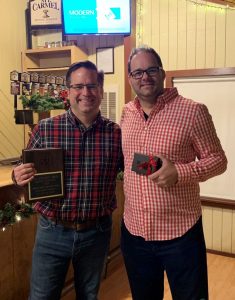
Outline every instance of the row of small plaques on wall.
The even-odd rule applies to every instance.
[[[12,95],[27,95],[31,90],[31,94],[34,94],[40,91],[40,87],[45,90],[43,91],[48,93],[50,89],[56,89],[56,85],[60,90],[62,86],[66,86],[66,80],[64,76],[60,76],[48,75],[33,73],[32,74],[25,72],[20,73],[20,72],[13,70],[15,71],[10,72],[10,81],[11,79],[10,87],[10,91]]]

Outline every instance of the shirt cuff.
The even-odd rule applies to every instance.
[[[175,164],[176,170],[177,168],[178,175],[178,179],[177,184],[183,184],[191,182],[195,182],[194,181],[191,175],[191,170],[189,165],[185,164]]]
[[[15,185],[18,185],[16,179],[15,180],[14,169],[11,174],[11,178],[12,180]]]

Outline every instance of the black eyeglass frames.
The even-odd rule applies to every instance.
[[[141,79],[143,76],[145,72],[148,76],[152,77],[155,76],[160,72],[158,71],[163,70],[163,68],[159,66],[157,67],[151,67],[147,69],[143,70],[141,69],[135,70],[129,73],[131,74],[129,74],[132,78],[137,79]]]
[[[82,91],[85,87],[90,91],[95,91],[97,89],[98,85],[99,84],[73,84],[75,85],[70,85],[69,88],[71,88],[77,91]]]

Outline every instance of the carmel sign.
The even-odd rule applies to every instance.
[[[31,27],[32,26],[38,26],[57,25],[61,25],[61,0],[35,0],[30,2]]]

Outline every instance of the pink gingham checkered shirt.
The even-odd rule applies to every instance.
[[[163,94],[159,96],[156,104],[146,121],[144,114],[137,97],[125,105],[121,119],[122,143],[125,160],[125,167],[124,186],[125,198],[124,221],[127,228],[131,234],[143,237],[146,240],[169,240],[181,236],[193,226],[201,215],[201,209],[199,183],[224,172],[227,166],[227,160],[218,138],[210,115],[206,106],[180,96],[176,88],[165,89]],[[178,173],[178,183],[168,188],[160,188],[146,176],[137,174],[131,170],[134,152],[150,155],[161,154],[174,163]]]

